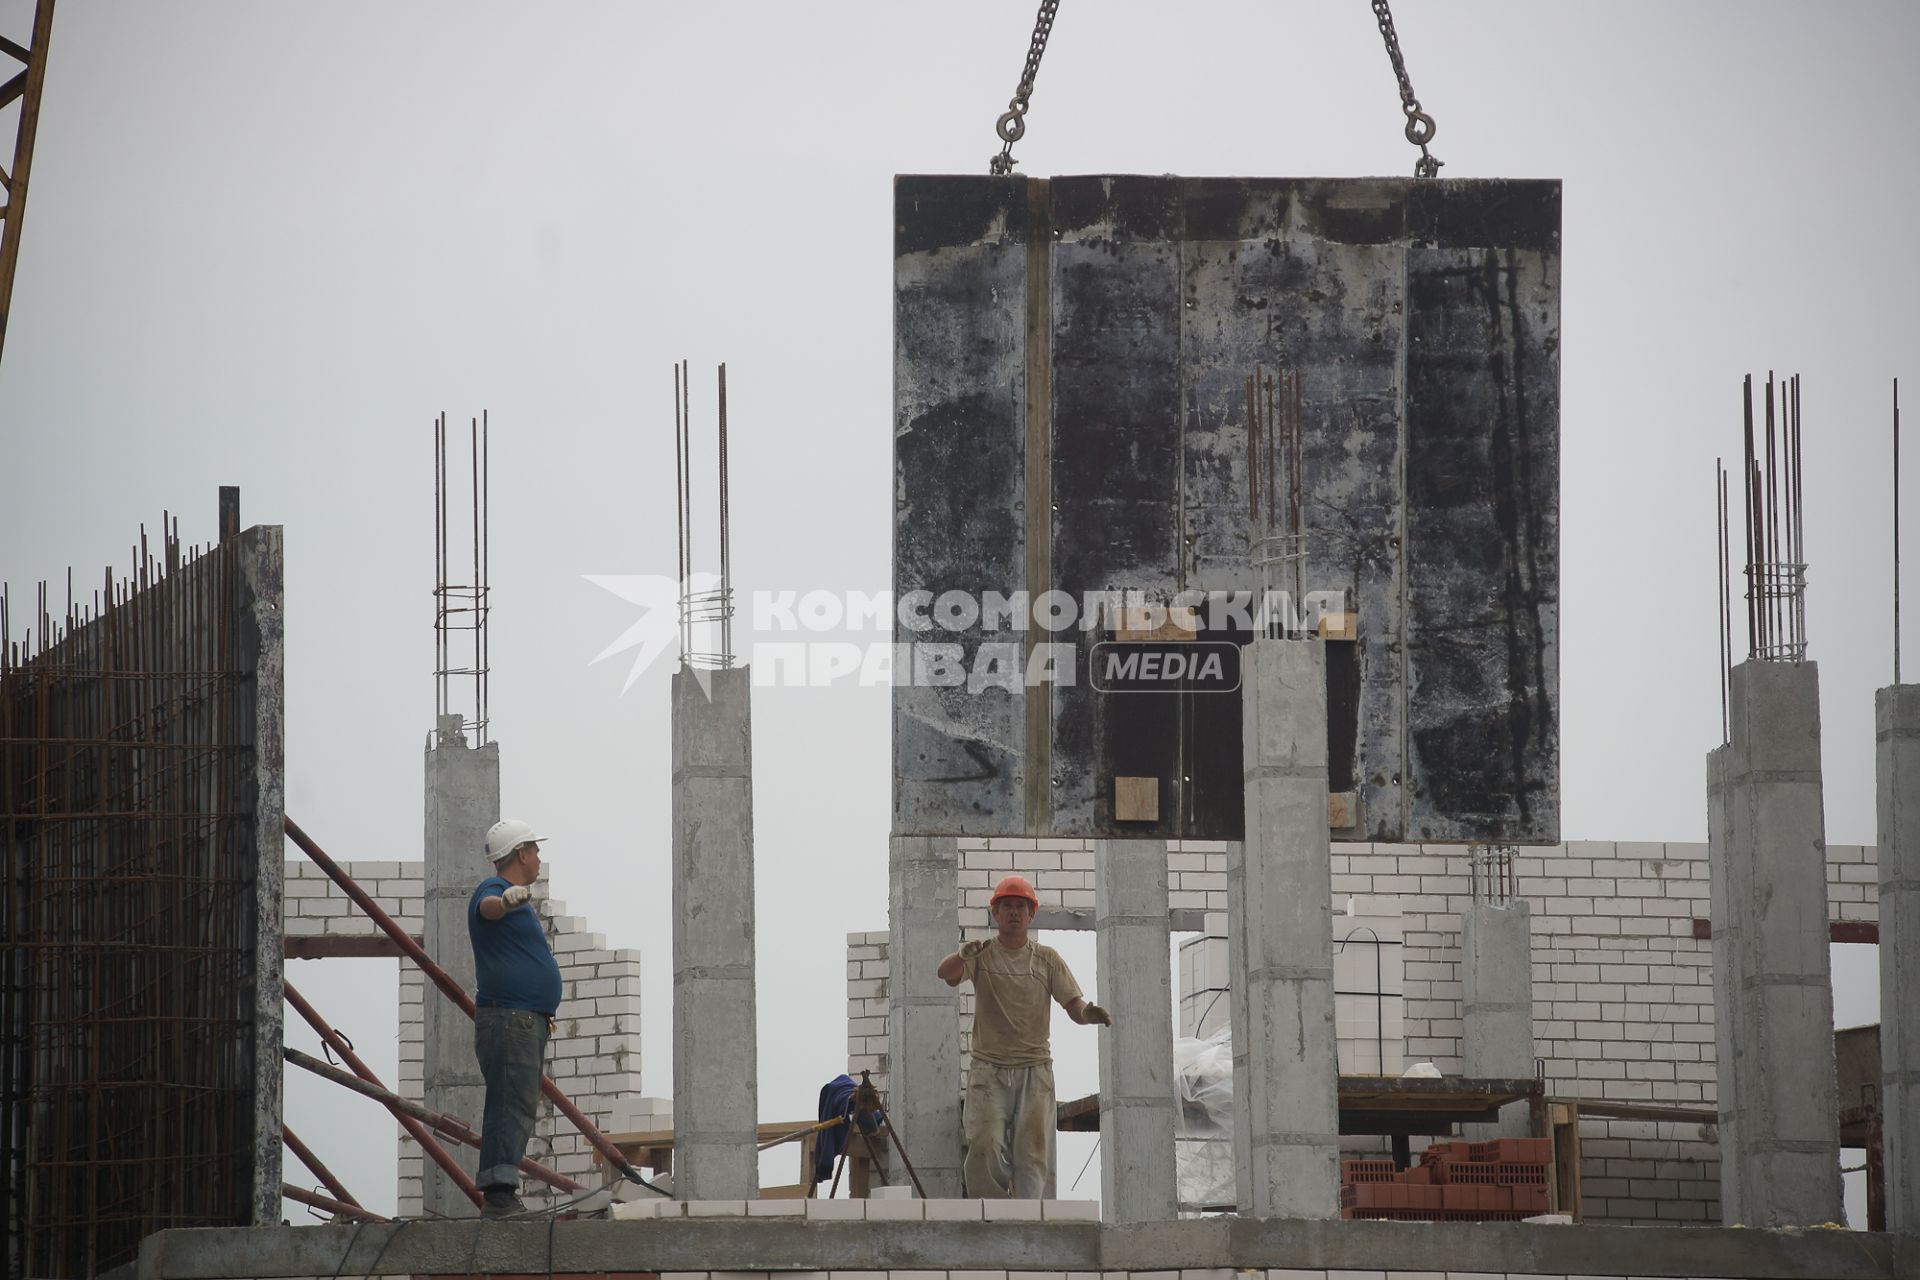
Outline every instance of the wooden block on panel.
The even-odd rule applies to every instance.
[[[1329,612],[1321,615],[1318,624],[1318,635],[1322,641],[1353,641],[1357,639],[1357,613],[1350,609],[1339,613]]]
[[[1159,779],[1154,777],[1115,777],[1114,782],[1114,804],[1115,820],[1119,822],[1157,822],[1159,818]]]
[[[1191,609],[1123,607],[1115,610],[1114,639],[1123,642],[1172,641],[1190,642],[1197,640],[1199,619]]]
[[[1330,793],[1328,799],[1328,824],[1331,829],[1345,829],[1354,827],[1358,824],[1357,803],[1357,792],[1349,792]]]

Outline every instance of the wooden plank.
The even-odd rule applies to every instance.
[[[1576,1223],[1582,1221],[1580,1165],[1581,1161],[1580,1130],[1581,1107],[1578,1103],[1550,1102],[1548,1107],[1554,1166],[1554,1177],[1551,1184],[1550,1210],[1570,1214]]]
[[[1501,1079],[1404,1079],[1392,1077],[1342,1076],[1339,1085],[1339,1104],[1342,1132],[1352,1134],[1392,1132],[1449,1133],[1454,1124],[1485,1119],[1505,1105],[1535,1096],[1539,1087],[1536,1081]],[[1056,1130],[1068,1132],[1099,1132],[1099,1093],[1059,1103],[1056,1109]]]
[[[809,1181],[798,1184],[772,1186],[759,1188],[759,1200],[783,1200],[812,1198],[813,1184]]]
[[[1877,921],[1830,921],[1829,928],[1829,941],[1835,943],[1877,945],[1879,941]],[[1710,919],[1697,917],[1692,919],[1692,937],[1696,940],[1709,940],[1713,937]]]
[[[1554,1100],[1577,1108],[1580,1114],[1592,1118],[1651,1121],[1664,1123],[1715,1124],[1719,1122],[1718,1111],[1710,1109],[1673,1107],[1645,1104],[1611,1102],[1597,1099],[1572,1098]]]
[[[1024,569],[1030,600],[1040,600],[1052,587],[1052,539],[1034,527],[1034,514],[1052,511],[1052,371],[1051,190],[1046,179],[1027,179],[1025,360],[1023,382],[1024,492],[1021,499],[1025,515]],[[1053,704],[1048,690],[1038,689],[1024,697],[1025,757],[1023,767],[1023,828],[1028,835],[1047,835],[1052,822],[1052,784]],[[1021,635],[1023,670],[1030,669],[1038,644],[1052,637],[1032,618]]]

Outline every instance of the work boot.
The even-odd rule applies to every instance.
[[[486,1219],[502,1219],[518,1216],[526,1213],[526,1208],[513,1189],[505,1187],[492,1187],[485,1190],[481,1212],[481,1216]]]

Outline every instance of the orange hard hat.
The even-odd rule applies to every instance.
[[[996,904],[1002,897],[1017,897],[1027,899],[1037,911],[1039,904],[1035,890],[1029,879],[1017,874],[1009,874],[1000,880],[993,891],[991,902]]]

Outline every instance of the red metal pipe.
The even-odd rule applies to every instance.
[[[388,1110],[421,1146],[423,1151],[439,1165],[476,1206],[482,1203],[483,1195],[472,1179],[419,1122],[391,1105]],[[370,1083],[384,1088],[376,1076],[338,1034],[296,990],[291,983],[282,981],[286,998],[327,1044],[339,1053],[356,1075]]]
[[[283,1143],[327,1188],[338,1200],[349,1206],[360,1208],[359,1202],[351,1195],[331,1172],[291,1129],[283,1123]]]
[[[474,1003],[461,986],[429,957],[427,951],[399,926],[349,875],[306,834],[290,816],[283,819],[286,833],[303,852],[354,901],[357,906],[471,1019],[475,1013]],[[541,1082],[544,1093],[610,1165],[631,1181],[640,1183],[644,1181],[622,1152],[543,1074]]]
[[[476,1148],[480,1146],[481,1136],[459,1117],[435,1111],[354,1076],[295,1049],[285,1048],[283,1052],[286,1060],[312,1073],[384,1104],[390,1109],[398,1108],[451,1139]],[[553,1171],[529,1157],[523,1157],[518,1166],[523,1172],[564,1192],[572,1193],[586,1190],[583,1185]]]
[[[354,1204],[346,1203],[282,1182],[282,1195],[286,1198],[331,1212],[337,1215],[368,1222],[383,1223],[391,1220]]]

